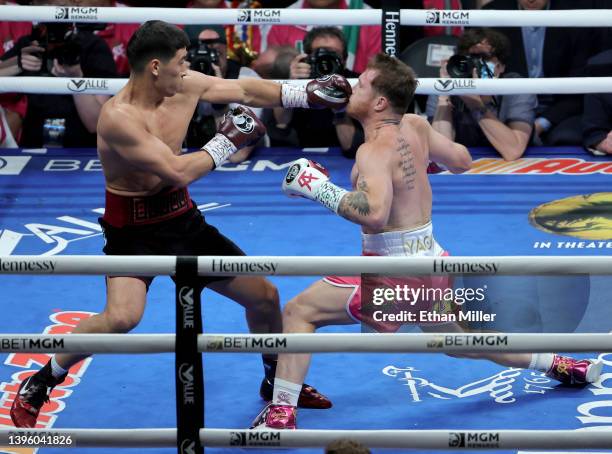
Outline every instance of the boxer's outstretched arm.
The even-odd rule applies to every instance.
[[[342,199],[338,208],[338,214],[346,219],[375,231],[382,231],[387,224],[391,208],[393,195],[392,172],[390,165],[386,159],[381,159],[380,154],[375,153],[371,146],[363,144],[356,156],[356,163],[359,174],[354,190],[346,194]]]
[[[225,79],[213,77],[191,71],[187,74],[193,79],[200,89],[200,100],[216,104],[223,104],[236,103],[254,107],[274,107],[281,106],[281,85],[275,82],[267,80],[253,78],[235,79]]]
[[[120,109],[116,109],[111,112],[107,111],[102,113],[98,126],[98,134],[121,158],[140,171],[153,173],[169,185],[176,186],[185,186],[208,173],[215,167],[214,161],[209,153],[202,150],[197,152],[183,155],[175,155],[171,148],[150,133],[130,114]]]

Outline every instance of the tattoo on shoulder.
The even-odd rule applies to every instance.
[[[402,137],[398,137],[398,147],[397,149],[401,157],[399,165],[400,169],[401,168],[404,181],[409,189],[413,189],[415,187],[414,183],[416,172],[414,161],[414,156],[409,143]]]
[[[365,216],[369,215],[371,210],[367,197],[368,186],[365,180],[361,177],[359,177],[357,184],[356,190],[346,195],[340,203],[339,212],[342,216],[346,215],[350,216],[353,211],[360,215]]]

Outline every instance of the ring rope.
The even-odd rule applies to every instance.
[[[219,353],[329,353],[335,352],[400,353],[425,353],[448,352],[457,353],[490,352],[524,353],[612,351],[612,334],[604,333],[448,333],[317,333],[293,333],[289,334],[199,334],[197,341],[198,352]],[[167,353],[176,351],[176,336],[172,334],[83,334],[61,335],[19,334],[0,334],[0,353],[101,353]]]
[[[197,261],[198,276],[209,276],[268,275],[302,276],[379,274],[389,276],[416,275],[461,275],[465,274],[488,275],[612,275],[612,256],[490,256],[410,257],[322,256],[198,256]],[[11,256],[0,256],[0,274],[107,275],[111,276],[130,275],[146,276],[175,275],[176,265],[183,257],[169,256],[100,256],[96,255],[54,256],[15,255]]]
[[[0,17],[7,21],[84,22],[138,23],[155,19],[178,24],[244,24],[321,25],[337,26],[342,25],[380,25],[382,20],[382,9],[363,9],[359,10],[345,9],[242,9],[194,8],[186,12],[184,8],[133,8],[21,6],[0,6]],[[498,10],[428,10],[400,9],[400,25],[433,26],[458,25],[462,26],[511,27],[536,26],[557,27],[608,27],[612,21],[612,10],[601,9],[522,11],[504,10],[502,15]]]
[[[259,431],[239,429],[200,429],[199,434],[202,445],[212,447],[257,448],[291,448],[324,447],[331,442],[340,438],[349,438],[373,448],[456,450],[489,449],[561,449],[565,451],[569,449],[608,449],[612,444],[612,430],[608,429],[593,431],[561,430],[467,430],[463,429],[451,430],[305,430]],[[26,436],[23,446],[50,446],[39,441],[42,436],[46,439],[55,436],[70,438],[72,444],[64,447],[169,447],[176,446],[176,429],[168,428],[153,429],[0,429],[0,445],[8,445],[20,435]]]
[[[416,94],[431,95],[457,95],[468,94],[491,95],[526,94],[571,94],[604,93],[612,92],[612,77],[569,77],[565,78],[548,78],[476,79],[451,79],[419,78],[416,90]],[[127,84],[128,79],[76,78],[36,77],[1,77],[0,82],[0,93],[10,93],[14,92],[38,94],[76,94],[80,93],[104,95],[113,95]],[[298,86],[307,84],[308,80],[280,80],[276,82],[287,83]],[[357,79],[348,79],[352,85],[357,84]]]

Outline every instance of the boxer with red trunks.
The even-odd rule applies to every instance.
[[[187,186],[216,168],[240,148],[256,142],[265,132],[265,128],[247,107],[239,107],[229,112],[219,126],[218,133],[199,151],[182,155],[181,148],[190,120],[199,101],[221,104],[237,103],[260,107],[343,108],[352,90],[345,78],[335,75],[312,81],[302,87],[251,78],[235,80],[220,79],[189,70],[186,58],[189,41],[185,33],[175,26],[159,21],[148,21],[132,35],[127,51],[131,72],[127,85],[103,106],[98,124],[98,150],[106,183],[106,211],[100,220],[106,240],[104,252],[111,255],[244,255],[242,250],[206,222],[189,195]],[[255,333],[277,333],[281,331],[281,316],[277,290],[268,280],[254,275],[220,278],[202,278],[198,283],[245,306],[248,328]],[[107,301],[104,311],[81,322],[74,333],[122,333],[133,330],[143,315],[150,278],[134,276],[107,277]],[[34,427],[40,410],[54,386],[62,382],[71,366],[88,355],[57,354],[39,371],[22,382],[11,408],[12,421],[19,427]],[[265,375],[259,392],[264,399],[271,400],[277,355],[263,355]],[[327,408],[332,404],[313,388],[306,385],[301,390],[300,405],[311,408]]]
[[[455,174],[465,171],[471,166],[471,157],[465,147],[451,141],[435,131],[424,118],[414,115],[404,114],[414,94],[416,79],[411,69],[399,60],[381,53],[373,58],[355,86],[347,108],[347,113],[362,123],[366,140],[358,150],[351,176],[353,190],[349,192],[331,183],[327,171],[318,164],[304,159],[297,160],[289,168],[283,182],[283,190],[287,195],[304,197],[318,202],[344,218],[361,226],[363,255],[406,256],[439,256],[445,253],[434,239],[431,221],[432,194],[427,175],[429,160],[442,164]],[[319,327],[362,322],[379,331],[396,331],[402,323],[383,321],[374,311],[361,305],[373,301],[374,289],[390,290],[399,285],[422,291],[424,296],[451,288],[451,283],[443,278],[432,277],[352,278],[329,276],[317,282],[288,302],[283,311],[284,333],[312,333]],[[253,429],[295,429],[297,425],[297,403],[301,387],[310,363],[311,354],[280,354],[272,400],[251,423]],[[488,359],[504,366],[537,369],[566,384],[581,385],[598,380],[603,364],[585,360],[579,360],[552,354],[530,354],[484,353],[460,355],[464,357]],[[426,324],[418,319],[412,322],[428,332],[463,332],[462,327],[456,322]],[[416,311],[437,311],[446,301],[414,298],[415,309],[406,311],[409,318]],[[403,307],[392,300],[392,312]],[[360,292],[368,293],[367,297],[359,296]]]

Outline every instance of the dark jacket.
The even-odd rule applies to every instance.
[[[579,77],[584,76],[584,70],[588,58],[596,52],[599,42],[588,29],[576,28],[546,27],[543,54],[543,71],[545,77]],[[554,125],[571,116],[580,114],[582,109],[582,95],[555,95],[550,105],[538,115],[545,117]],[[506,72],[516,72],[527,78],[528,73],[521,28],[515,27],[504,27],[497,30],[505,34],[512,44],[511,54],[506,66]],[[518,0],[493,0],[482,9],[505,10],[518,10]],[[551,10],[575,9],[578,2],[563,0],[550,0],[550,6]],[[586,8],[590,6],[591,0],[587,0],[583,5],[581,1],[580,8]]]

